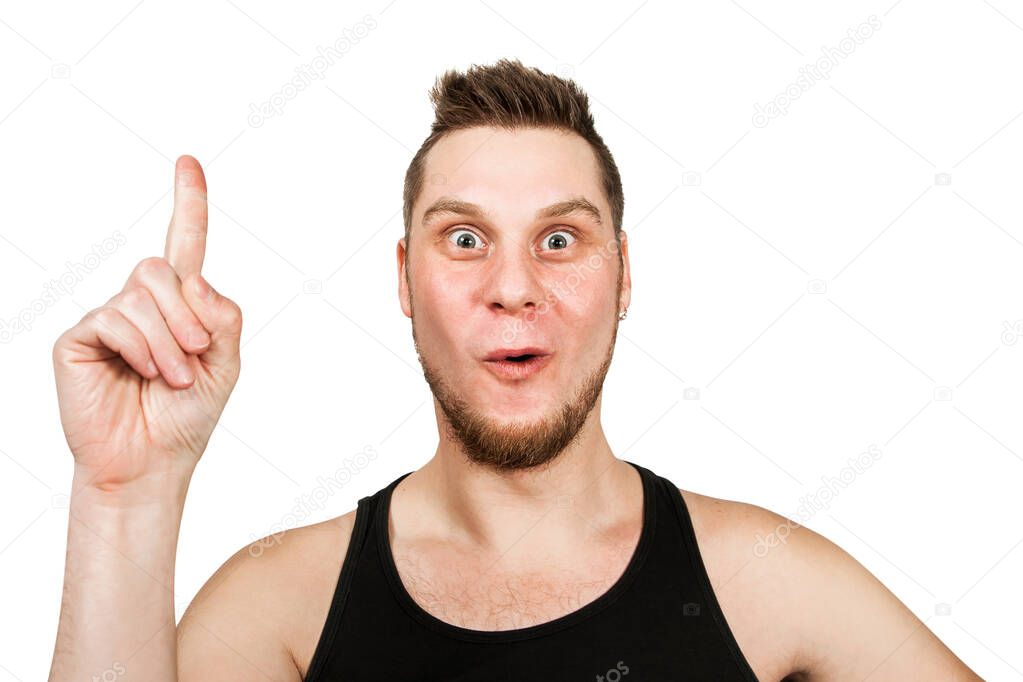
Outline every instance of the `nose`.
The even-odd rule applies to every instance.
[[[536,260],[528,249],[515,243],[508,243],[493,253],[483,292],[484,301],[491,310],[503,312],[512,316],[517,316],[534,311],[543,298],[543,288],[538,277]]]

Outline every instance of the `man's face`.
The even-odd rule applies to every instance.
[[[601,187],[596,157],[587,143],[574,133],[532,128],[509,131],[480,127],[453,132],[438,141],[427,157],[424,187],[413,208],[410,248],[398,241],[399,288],[403,312],[412,319],[413,337],[425,377],[444,415],[448,433],[472,461],[505,470],[535,467],[556,457],[588,421],[599,418],[598,400],[614,347],[619,312],[628,306],[631,288],[626,237],[621,233],[622,266],[606,197]],[[488,361],[488,357],[531,348],[545,356],[525,364]],[[580,199],[570,213],[537,217],[546,208]],[[589,203],[600,215],[591,215],[582,207]],[[484,215],[474,215],[473,203]]]

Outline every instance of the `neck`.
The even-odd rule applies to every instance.
[[[572,444],[550,462],[527,470],[499,471],[473,463],[452,443],[442,441],[433,458],[404,481],[394,495],[407,499],[405,519],[410,531],[472,547],[484,555],[502,557],[514,548],[514,556],[528,556],[534,552],[563,551],[567,548],[617,535],[623,526],[634,527],[642,521],[642,488],[638,474],[632,466],[613,455],[597,419],[586,424]]]

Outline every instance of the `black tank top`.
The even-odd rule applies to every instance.
[[[723,615],[708,579],[684,499],[675,485],[647,469],[630,462],[641,473],[645,515],[639,541],[624,572],[607,591],[581,608],[550,621],[514,630],[476,631],[442,621],[418,605],[404,587],[394,564],[388,536],[388,512],[391,493],[408,472],[375,494],[359,499],[352,534],[326,620],[305,681],[310,682],[441,682],[537,682],[541,681],[658,682],[682,680],[757,682]]]

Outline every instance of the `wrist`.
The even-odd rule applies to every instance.
[[[185,498],[191,477],[192,470],[168,470],[148,473],[130,480],[114,482],[97,477],[96,472],[80,468],[76,465],[72,483],[71,499],[81,503],[113,509],[138,510],[144,508],[183,508]]]
[[[147,599],[147,608],[169,613],[173,621],[173,596],[175,560],[188,480],[153,476],[140,478],[116,487],[96,487],[76,473],[68,511],[68,557],[74,557],[74,570],[80,575],[87,575],[113,589],[142,592],[155,582],[167,591],[159,603]]]

